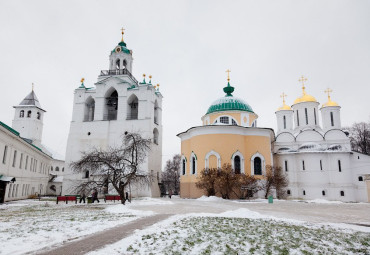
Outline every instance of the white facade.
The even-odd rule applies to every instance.
[[[330,200],[366,202],[370,201],[366,183],[367,176],[370,176],[370,156],[351,151],[350,140],[345,132],[341,129],[340,116],[340,107],[334,102],[330,100],[320,109],[322,118],[323,127],[319,125],[318,104],[314,98],[309,96],[310,101],[306,101],[298,102],[292,105],[292,110],[278,110],[276,114],[278,122],[278,132],[274,144],[274,163],[285,171],[289,179],[289,186],[287,189],[288,197],[296,199],[325,199]],[[283,122],[283,116],[286,116],[286,123]],[[308,97],[304,92],[303,98]],[[295,123],[293,129],[293,124],[292,115]]]
[[[83,83],[80,87],[75,90],[74,97],[73,111],[66,151],[66,174],[64,177],[65,188],[63,188],[63,194],[71,194],[76,184],[91,177],[86,173],[77,174],[73,173],[69,167],[71,162],[79,160],[81,156],[81,152],[90,150],[94,147],[105,149],[109,146],[120,145],[122,141],[122,136],[126,131],[140,133],[143,137],[152,139],[153,142],[146,162],[143,164],[142,169],[147,171],[155,176],[151,187],[146,189],[144,188],[136,189],[133,186],[131,191],[133,196],[159,196],[158,180],[161,172],[162,150],[162,95],[151,83],[139,82],[131,75],[132,61],[132,51],[128,50],[125,43],[120,42],[117,46],[111,53],[109,62],[110,70],[102,71],[94,88],[86,88]]]
[[[18,132],[1,122],[0,129],[0,177],[0,203],[13,200],[24,199],[30,195],[41,194],[43,195],[47,193],[47,186],[49,178],[49,174],[52,158],[41,150],[40,148],[34,146],[26,140],[21,137]]]

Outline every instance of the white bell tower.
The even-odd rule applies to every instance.
[[[321,110],[322,119],[323,125],[323,130],[326,131],[333,129],[341,129],[340,109],[341,107],[335,102],[331,100],[330,93],[333,91],[329,88],[324,92],[328,94],[328,102],[324,104],[320,110]]]
[[[12,123],[12,127],[19,132],[21,137],[32,140],[32,143],[37,146],[41,145],[42,134],[43,128],[43,116],[46,111],[42,109],[38,99],[35,93],[32,84],[32,89],[31,93],[24,98],[19,105],[13,106],[15,109],[15,113],[14,118]]]
[[[126,44],[123,39],[124,30],[122,27],[122,37],[121,42],[119,42],[115,49],[111,51],[110,58],[110,66],[109,71],[111,72],[115,72],[118,74],[124,74],[125,70],[128,70],[131,74],[132,70],[132,64],[133,60],[132,55],[132,50],[130,50],[126,48]]]
[[[277,132],[278,134],[284,132],[291,132],[293,129],[293,111],[290,106],[286,105],[285,101],[285,97],[288,96],[284,93],[279,97],[283,98],[283,105],[274,113],[276,114],[278,131]]]

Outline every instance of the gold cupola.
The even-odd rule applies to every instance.
[[[328,101],[322,105],[322,108],[326,107],[335,106],[340,106],[337,103],[331,100],[330,93],[333,91],[329,88],[326,89],[328,90],[323,91],[328,94]]]
[[[308,81],[307,80],[307,78],[306,78],[302,75],[300,79],[297,81],[302,82],[302,89],[303,95],[295,100],[294,103],[295,104],[305,102],[317,102],[315,98],[313,96],[309,95],[305,92],[305,87],[304,82]]]
[[[280,94],[280,97],[283,98],[283,105],[280,107],[279,107],[277,111],[286,110],[292,110],[290,106],[286,105],[285,98],[286,97],[288,96],[283,92],[281,96]]]

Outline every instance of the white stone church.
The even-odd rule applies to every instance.
[[[319,103],[313,96],[306,94],[304,83],[306,79],[302,76],[301,80],[303,93],[301,97],[297,98],[291,107],[285,104],[285,95],[283,94],[283,105],[276,112],[278,127],[273,149],[274,159],[274,165],[281,166],[288,176],[289,180],[289,186],[287,192],[289,198],[338,200],[347,201],[370,202],[370,156],[352,151],[348,134],[341,126],[340,107],[337,103],[331,100],[330,94],[331,90],[327,90],[329,100],[320,107],[322,125],[320,125],[319,112]]]
[[[67,174],[64,180],[64,194],[71,194],[78,183],[93,178],[88,171],[77,174],[72,172],[69,166],[71,162],[79,160],[83,151],[88,151],[95,147],[104,149],[109,146],[120,145],[123,135],[126,131],[140,133],[143,137],[152,139],[152,145],[147,160],[141,167],[154,177],[151,187],[145,188],[139,188],[131,187],[132,196],[160,196],[158,183],[160,176],[162,164],[162,97],[158,87],[152,85],[150,75],[148,81],[139,82],[135,78],[132,74],[133,59],[132,51],[128,49],[122,37],[121,42],[110,52],[109,63],[109,70],[102,70],[94,87],[87,87],[82,79],[81,87],[75,89],[74,96],[73,111],[66,151],[66,168]]]

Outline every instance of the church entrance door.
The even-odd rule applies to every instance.
[[[0,182],[0,204],[4,203],[5,197],[6,186],[7,182],[1,181]]]

